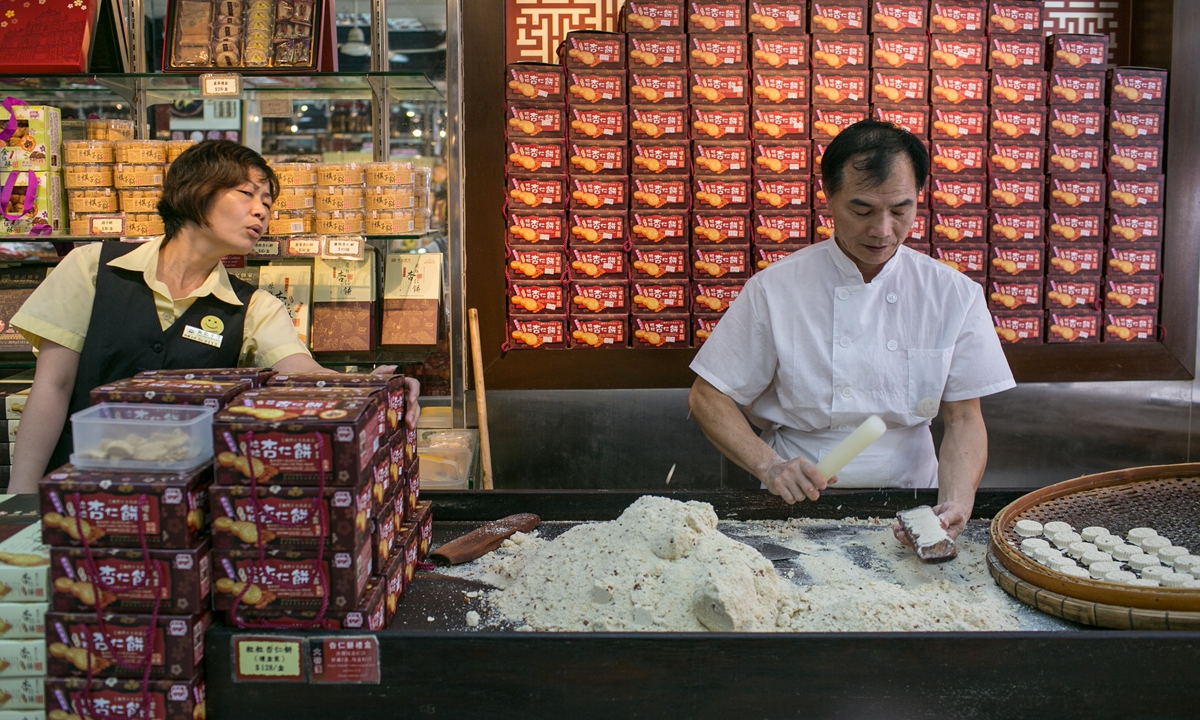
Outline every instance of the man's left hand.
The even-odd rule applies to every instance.
[[[955,539],[962,533],[973,509],[955,501],[946,501],[934,507],[933,511],[938,517],[943,527],[951,539]],[[894,535],[905,545],[912,547],[913,542],[902,529],[900,523],[895,523],[892,527]]]

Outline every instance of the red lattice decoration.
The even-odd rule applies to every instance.
[[[568,32],[587,30],[615,31],[619,10],[623,0],[506,0],[506,62],[556,62],[555,51]]]

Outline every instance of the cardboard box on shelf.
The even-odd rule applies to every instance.
[[[1049,105],[1088,105],[1105,103],[1107,89],[1107,76],[1103,70],[1052,69],[1049,74]]]
[[[672,66],[650,69],[634,69],[629,72],[629,91],[628,95],[629,103],[634,106],[676,106],[687,102],[689,94],[688,75],[686,70]]]
[[[809,73],[804,70],[785,69],[781,70],[759,68],[751,71],[751,83],[753,90],[752,103],[758,105],[806,105],[809,101]]]
[[[753,107],[753,138],[761,140],[804,140],[809,138],[810,113],[808,107],[799,106],[797,107],[780,107],[776,108],[760,107]]]
[[[627,63],[630,69],[669,67],[686,70],[688,63],[688,38],[684,35],[653,35],[634,33],[628,33],[627,38]]]
[[[651,315],[681,313],[687,312],[691,299],[691,287],[687,281],[634,281],[631,288],[631,308],[634,315]]]
[[[1103,342],[1157,342],[1159,338],[1158,310],[1146,309],[1113,310],[1106,308],[1103,316],[1105,324]]]
[[[736,140],[749,138],[751,108],[747,106],[729,106],[725,107],[692,105],[691,110],[693,137],[704,138]]]
[[[559,60],[567,67],[605,68],[622,69],[626,67],[626,57],[625,52],[626,38],[621,34],[617,33],[593,31],[574,31],[568,33],[558,49]]]
[[[931,111],[929,107],[901,106],[886,106],[877,104],[872,107],[872,115],[874,119],[890,122],[922,139],[927,139],[929,135]]]
[[[687,140],[637,140],[632,143],[630,170],[636,175],[669,175],[690,173],[692,168],[692,148]]]
[[[1042,12],[1044,8],[1043,0],[995,0],[989,4],[988,13],[989,20],[987,30],[989,35],[1010,34],[1026,34],[1041,37],[1043,30]]]
[[[627,93],[626,74],[625,70],[607,70],[575,68],[566,68],[566,99],[568,106],[619,105],[627,104],[628,98]]]
[[[61,113],[58,107],[25,105],[13,106],[11,113],[5,108],[0,108],[0,124],[6,124],[15,117],[15,127],[12,133],[0,147],[0,171],[30,171],[46,172],[62,168],[62,158]]]
[[[57,171],[12,170],[0,172],[0,197],[10,217],[16,216],[16,220],[0,216],[0,235],[28,235],[36,232],[62,232],[65,226],[61,174]]]
[[[631,279],[686,279],[690,276],[689,269],[691,264],[687,245],[674,246],[634,247],[630,253]]]
[[[755,244],[776,243],[805,244],[815,240],[810,229],[811,222],[809,213],[804,211],[776,210],[758,210],[753,214],[754,240]]]
[[[624,210],[629,203],[631,182],[629,177],[605,176],[598,177],[582,176],[570,176],[569,181],[569,207],[575,209]]]
[[[748,46],[746,37],[714,35],[690,35],[689,40],[689,48],[690,64],[694,66],[721,67],[730,67],[745,68],[748,63]]]
[[[597,247],[591,248],[573,247],[568,250],[569,266],[568,272],[572,279],[599,279],[612,277],[623,279],[628,276],[626,261],[627,255],[623,248],[611,248]]]
[[[5,601],[0,604],[0,639],[8,640],[31,639],[43,639],[45,632],[44,614],[49,610],[49,602],[34,602],[22,603]]]
[[[984,244],[959,243],[945,244],[934,242],[932,248],[934,258],[953,269],[972,277],[978,277],[986,274],[988,263],[988,246]]]
[[[751,242],[751,228],[748,213],[736,211],[698,211],[693,214],[692,227],[692,244],[720,244],[745,245]]]
[[[1052,105],[1049,109],[1048,116],[1049,124],[1048,135],[1050,139],[1062,139],[1103,140],[1108,126],[1108,113],[1103,105],[1081,106],[1077,107]]]
[[[510,280],[540,280],[553,279],[562,275],[567,264],[565,252],[561,247],[537,246],[510,246],[508,250],[507,275]]]
[[[697,280],[692,283],[692,304],[691,308],[693,313],[707,313],[720,314],[725,312],[729,306],[740,294],[744,288],[744,281],[736,280]]]
[[[1041,37],[1028,35],[996,35],[991,37],[988,46],[988,67],[994,69],[1023,70],[1041,71],[1045,63],[1045,43]]]
[[[565,139],[557,138],[509,138],[506,143],[506,171],[512,173],[526,173],[559,176],[567,172]]]
[[[1117,67],[1111,72],[1109,100],[1113,106],[1133,104],[1138,105],[1161,105],[1166,104],[1168,75],[1168,71],[1152,68],[1128,67]]]
[[[812,36],[812,63],[815,69],[864,69],[868,67],[871,50],[870,36],[866,34],[854,34],[850,33],[828,34],[821,33]]]
[[[1093,209],[1077,211],[1050,211],[1048,221],[1048,237],[1055,241],[1096,243],[1104,241],[1106,222],[1104,209]]]
[[[715,245],[694,247],[691,256],[695,279],[744,278],[750,276],[750,246],[735,246]]]
[[[574,210],[569,213],[568,220],[569,225],[564,238],[568,245],[573,247],[610,246],[624,245],[629,236],[625,212],[617,211],[594,211]],[[561,245],[564,240],[560,240],[557,244]]]
[[[56,678],[71,677],[142,678],[145,664],[149,664],[149,674],[152,679],[187,679],[197,675],[204,658],[204,633],[211,624],[212,616],[206,611],[202,614],[180,616],[140,614],[109,614],[99,618],[96,612],[76,613],[46,613],[47,675]]]
[[[568,308],[572,315],[591,314],[623,314],[629,312],[630,307],[629,290],[629,282],[625,280],[575,280],[570,283],[569,288],[570,298]]]
[[[993,321],[998,336],[1002,344],[1040,344],[1044,342],[1044,314],[1040,308],[1029,310],[993,312]]]
[[[869,29],[869,14],[866,0],[833,0],[828,2],[813,0],[810,4],[810,28],[813,33],[866,33]]]
[[[970,36],[933,35],[931,39],[931,49],[930,53],[931,65],[936,68],[971,70],[987,69],[988,45],[984,37]]]
[[[981,0],[962,0],[955,2],[945,2],[934,0],[931,4],[929,29],[931,34],[951,34],[984,35],[987,30],[986,3]]]
[[[988,271],[993,278],[1044,277],[1044,265],[1045,245],[1041,243],[1035,244],[1015,243],[991,244],[990,261]]]
[[[642,139],[684,140],[688,138],[691,120],[688,107],[641,107],[635,106],[628,109],[629,121],[628,137],[635,140]],[[741,132],[745,133],[745,123],[743,123]]]
[[[1046,212],[1042,210],[1015,210],[993,209],[989,215],[989,240],[994,243],[1044,243],[1046,228]]]
[[[1107,34],[1078,35],[1074,34],[1053,34],[1050,39],[1050,65],[1052,69],[1064,69],[1068,68],[1079,69],[1104,69],[1108,63],[1110,39]]]
[[[1043,286],[1041,278],[1031,279],[1014,278],[1010,279],[992,277],[989,282],[988,291],[989,307],[994,311],[1001,311],[1032,308],[1041,309],[1043,305]]]
[[[562,245],[567,239],[564,212],[555,210],[547,211],[512,208],[507,211],[508,233],[505,240],[506,244],[531,244]]]
[[[579,349],[615,349],[628,347],[629,341],[629,318],[625,315],[577,315],[570,318],[571,333],[568,347]]]
[[[559,317],[510,317],[508,321],[508,347],[513,350],[528,349],[560,349],[566,347],[565,342],[567,336],[566,315]]]
[[[685,32],[687,21],[685,3],[675,0],[630,0],[624,5],[622,21],[624,30],[629,33],[667,33],[680,34]]]
[[[563,68],[557,64],[539,63],[513,63],[506,66],[506,101],[511,102],[529,102],[562,103],[565,99],[565,73]]]
[[[654,348],[659,349],[686,348],[690,346],[690,317],[686,314],[671,316],[634,316],[631,320],[631,328],[632,348]]]
[[[803,35],[807,26],[806,8],[805,3],[794,0],[776,0],[772,2],[758,2],[753,0],[749,3],[748,30],[753,33],[765,33],[785,35]]]
[[[1046,306],[1051,309],[1087,309],[1095,307],[1101,297],[1101,291],[1102,285],[1098,277],[1052,277],[1047,278],[1046,285]]]
[[[1043,142],[1023,140],[993,140],[989,148],[989,172],[1000,174],[1044,175],[1045,171],[1046,150]]]
[[[721,315],[708,315],[694,314],[692,317],[692,332],[695,346],[699,347],[709,338],[719,322]]]
[[[872,11],[870,23],[870,29],[872,33],[880,34],[885,33],[909,33],[924,34],[928,29],[928,2],[923,1],[875,0],[872,4]]]
[[[564,136],[568,125],[565,106],[557,105],[544,105],[513,102],[507,106],[507,119],[505,130],[507,137],[539,137],[560,138]]]
[[[1050,243],[1048,254],[1049,260],[1047,268],[1048,275],[1052,277],[1098,277],[1102,272],[1104,265],[1104,246],[1100,244],[1079,243],[1065,244]]]
[[[528,175],[509,175],[506,183],[510,207],[553,209],[564,209],[568,194],[567,177],[543,177]]]
[[[1108,218],[1108,231],[1107,240],[1111,243],[1161,243],[1163,239],[1163,209],[1127,209],[1120,207],[1114,207]]]
[[[1045,106],[1047,102],[1048,76],[1046,72],[1038,70],[1012,70],[1005,68],[993,68],[991,72],[990,104],[995,105],[1010,105],[1015,104],[1035,106]]]
[[[51,578],[53,606],[57,612],[93,612],[98,604],[107,613],[149,613],[156,607],[161,614],[192,614],[207,609],[211,584],[210,543],[206,540],[189,549],[151,549],[147,558],[139,548],[95,548],[89,552],[77,547],[56,547],[51,550]],[[99,574],[97,578],[90,577],[91,567]]]
[[[805,35],[786,36],[756,33],[750,36],[750,45],[749,49],[752,68],[803,69],[809,67],[809,37]]]
[[[1100,325],[1101,319],[1101,312],[1093,310],[1057,311],[1052,310],[1048,314],[1048,324],[1046,337],[1048,343],[1097,343],[1101,341]]]
[[[1105,279],[1104,305],[1106,309],[1117,309],[1138,308],[1153,309],[1159,307],[1161,284],[1158,279],[1150,278],[1129,278],[1109,277]]]
[[[688,239],[689,215],[687,211],[648,211],[634,210],[629,213],[629,237],[634,245],[671,245],[686,244]]]
[[[877,34],[872,36],[872,50],[870,64],[872,68],[918,69],[928,69],[930,48],[928,39],[918,35],[889,35]]]
[[[1059,174],[1067,173],[1094,174],[1103,170],[1105,166],[1104,159],[1104,145],[1098,141],[1083,142],[1073,141],[1051,141],[1048,150],[1048,168],[1052,173]]]
[[[573,106],[567,109],[566,134],[573,139],[614,140],[626,140],[629,135],[629,109],[623,106],[601,106],[595,107]]]
[[[687,29],[689,35],[699,35],[715,33],[723,34],[744,35],[747,29],[747,15],[745,3],[733,3],[709,0],[691,0],[687,5],[688,20]]]

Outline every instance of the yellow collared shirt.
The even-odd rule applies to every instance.
[[[83,349],[95,299],[101,244],[97,242],[75,249],[65,257],[31,296],[12,319],[12,324],[37,350],[43,338],[81,353]],[[299,338],[282,301],[259,289],[252,296],[246,309],[239,365],[245,367],[270,367],[284,358],[299,353],[310,354]],[[161,327],[164,331],[173,325],[197,298],[211,295],[231,305],[242,305],[231,285],[226,269],[219,263],[203,284],[184,298],[173,299],[166,285],[155,277],[162,240],[161,236],[110,262],[109,266],[142,272],[145,283],[151,289]]]

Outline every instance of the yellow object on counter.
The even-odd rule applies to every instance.
[[[346,210],[362,210],[364,206],[364,199],[365,191],[362,186],[346,185],[344,186],[324,186],[317,188],[315,195],[315,202],[316,210],[321,211]]]
[[[117,192],[110,188],[85,188],[83,189],[67,190],[68,208],[71,213],[115,213],[120,209]]]
[[[365,172],[365,182],[369,186],[408,185],[413,183],[413,167],[411,163],[403,162],[375,162],[364,164]]]
[[[317,211],[314,227],[315,232],[319,234],[362,234],[364,229],[364,213],[360,210],[337,211]]]
[[[163,165],[167,160],[167,145],[165,141],[151,140],[122,140],[114,142],[114,155],[116,163],[155,165]]]
[[[318,163],[317,168],[317,184],[325,186],[334,185],[363,185],[365,181],[365,173],[364,166],[359,163],[349,162],[347,163]]]
[[[311,186],[317,184],[317,174],[315,164],[311,163],[279,163],[270,166],[276,175],[281,187]]]
[[[161,188],[155,187],[148,188],[124,189],[118,191],[120,202],[121,210],[128,213],[157,213],[157,205],[162,193]]]
[[[86,123],[87,138],[91,140],[108,140],[112,141],[130,139],[134,138],[134,121],[121,120],[88,119]]]
[[[113,166],[113,185],[118,188],[133,187],[161,186],[163,182],[164,170],[163,165],[136,165],[119,163]]]
[[[380,235],[403,234],[414,232],[414,216],[412,211],[398,210],[372,210],[366,212],[364,226],[366,235]]]
[[[67,165],[63,171],[63,186],[69,189],[84,188],[112,187],[114,182],[113,166],[109,164],[84,164],[80,165]]]
[[[68,140],[63,142],[64,154],[64,160],[68,165],[83,164],[110,163],[114,162],[114,150],[112,141],[102,140]]]

